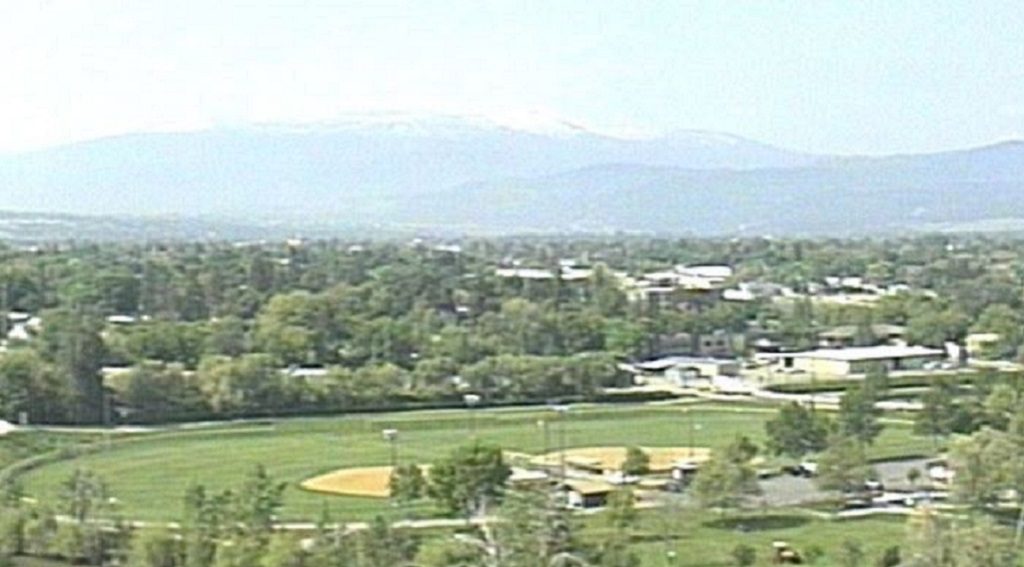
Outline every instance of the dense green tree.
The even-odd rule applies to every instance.
[[[23,413],[31,423],[45,423],[62,422],[69,416],[72,391],[69,384],[62,382],[58,377],[53,367],[42,359],[34,350],[18,349],[0,356],[0,417],[16,423]]]
[[[859,493],[864,490],[865,482],[873,475],[865,453],[864,444],[854,436],[834,435],[829,439],[827,449],[819,456],[817,476],[814,478],[818,486],[824,490],[838,491],[845,493]]]
[[[183,416],[196,415],[203,415],[207,410],[205,397],[195,381],[186,376],[184,368],[174,365],[166,365],[159,363],[143,363],[133,368],[117,380],[122,384],[120,399],[123,404],[153,419],[171,419]]]
[[[971,328],[972,332],[993,333],[998,336],[998,340],[985,348],[985,352],[979,353],[986,358],[1014,358],[1024,340],[1024,317],[1019,310],[1005,304],[989,304],[979,315],[975,323]]]
[[[915,433],[932,436],[936,441],[940,438],[950,434],[953,430],[955,424],[957,408],[955,404],[956,389],[949,380],[938,379],[922,397],[923,407],[916,417],[914,427]]]
[[[868,383],[862,383],[847,390],[840,400],[839,411],[837,418],[837,429],[845,437],[851,437],[863,444],[871,444],[881,432],[883,425],[878,421],[882,411],[877,408],[877,398],[875,390]]]
[[[415,557],[418,546],[417,542],[401,531],[393,528],[381,517],[377,517],[370,524],[369,529],[357,533],[357,546],[360,558],[359,567],[391,567],[406,564]]]
[[[738,507],[751,496],[759,495],[761,491],[756,472],[751,463],[758,450],[745,436],[736,439],[721,451],[716,451],[708,461],[702,465],[694,481],[692,491],[702,506],[721,509],[729,509]]]
[[[171,531],[160,529],[150,529],[139,532],[134,539],[131,553],[128,559],[128,564],[132,567],[182,567],[184,561],[181,544]]]
[[[283,494],[287,484],[274,480],[263,466],[259,465],[251,471],[233,497],[231,513],[232,525],[248,538],[257,540],[265,544],[272,531],[277,514],[283,503]]]
[[[221,357],[207,357],[200,363],[197,373],[199,386],[211,407],[216,411],[227,413],[260,410],[271,410],[295,405],[296,391],[281,372],[271,357],[265,354],[251,354],[235,359]]]
[[[1008,530],[987,518],[977,516],[955,519],[943,515],[933,509],[926,509],[909,519],[908,556],[902,564],[912,567],[998,567],[1016,565],[1020,557],[1020,550],[1016,547]]]
[[[248,342],[245,322],[237,316],[229,316],[211,321],[208,327],[208,332],[205,337],[202,350],[207,354],[236,357],[242,355],[248,349]]]
[[[638,518],[638,514],[635,505],[635,495],[630,489],[624,489],[613,492],[609,497],[606,514],[608,530],[603,538],[599,549],[598,564],[607,567],[637,567],[641,564],[639,557],[631,546],[633,530]]]
[[[477,548],[504,567],[527,567],[550,564],[562,554],[572,554],[575,550],[575,523],[564,505],[564,501],[553,491],[545,487],[526,487],[510,491],[500,510],[501,521],[488,530],[483,530],[484,538],[477,543]]]
[[[107,420],[109,407],[102,385],[101,369],[105,354],[105,347],[100,334],[102,325],[96,316],[78,308],[48,311],[44,315],[45,325],[40,339],[43,356],[53,363],[57,374],[66,377],[70,396],[71,419],[76,423],[83,424],[103,423]]]
[[[392,472],[389,483],[391,497],[400,504],[409,504],[419,499],[426,494],[426,480],[419,465],[413,463],[399,466]]]
[[[110,497],[105,481],[90,470],[77,468],[72,473],[62,484],[61,500],[64,504],[66,514],[79,524],[84,524],[96,513],[107,507]]]
[[[644,475],[650,472],[650,457],[640,447],[631,446],[626,449],[626,455],[621,467],[622,474],[634,476]]]
[[[914,344],[918,344],[941,348],[948,341],[960,341],[966,333],[970,320],[967,315],[955,307],[944,308],[925,302],[919,309],[910,314],[906,322],[907,330],[907,340]]]
[[[446,458],[434,464],[429,475],[428,494],[450,513],[469,516],[485,514],[491,505],[499,503],[504,493],[505,483],[512,472],[505,462],[500,448],[477,443],[456,449]]]
[[[801,458],[805,455],[823,450],[826,445],[831,426],[826,417],[796,402],[781,406],[776,416],[767,422],[765,426],[768,439],[767,446],[770,451],[777,455],[784,455],[795,458]]]

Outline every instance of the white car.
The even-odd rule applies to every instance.
[[[605,476],[605,480],[610,484],[619,486],[624,485],[632,485],[639,482],[639,477],[625,474],[620,471],[617,471]]]

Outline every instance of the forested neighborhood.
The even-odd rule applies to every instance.
[[[0,271],[5,342],[0,357],[0,417],[15,431],[2,439],[8,554],[139,565],[535,565],[535,552],[552,564],[638,565],[634,539],[650,528],[645,509],[684,506],[745,518],[760,501],[762,515],[819,500],[838,514],[932,501],[941,507],[910,508],[914,541],[889,537],[888,565],[898,565],[900,554],[944,554],[927,565],[1007,565],[1020,540],[1021,403],[1020,365],[1024,264],[1013,238],[923,236],[888,240],[537,238],[226,243],[55,245],[5,248]],[[353,525],[343,497],[300,530],[290,484],[272,479],[272,462],[253,461],[252,477],[237,466],[224,470],[238,485],[219,494],[203,484],[181,485],[185,515],[144,513],[144,517],[173,519],[182,528],[154,530],[119,503],[118,483],[88,468],[64,466],[158,442],[126,426],[171,427],[180,422],[262,419],[349,415],[391,424],[396,411],[415,416],[428,409],[469,413],[473,427],[444,440],[452,454],[403,458],[398,448],[409,435],[400,418],[385,430],[391,465],[381,489],[412,523],[405,530],[375,511],[365,529]],[[644,429],[633,429],[624,461],[573,445],[613,424],[585,406],[654,413],[652,403],[684,412],[658,426],[679,449],[644,447]],[[737,542],[732,561],[743,565],[751,557],[860,565],[864,542],[852,537],[838,550],[751,547]],[[487,431],[500,425],[502,406],[543,426],[543,456],[527,460]],[[449,526],[431,517],[480,520],[484,529],[434,541],[410,526]],[[731,434],[717,428],[722,405],[763,417]],[[34,471],[54,468],[71,471],[42,492],[60,498],[40,508]],[[347,469],[302,484],[308,491],[346,494]],[[969,524],[947,522],[941,511],[946,504],[979,513]],[[565,509],[604,509],[612,532]],[[58,426],[102,426],[70,439]],[[567,501],[536,485],[538,481],[564,487]],[[600,533],[615,535],[598,545],[584,544]],[[566,418],[578,422],[567,446]],[[663,419],[642,412],[627,419]],[[696,429],[693,411],[710,430]]]
[[[1022,343],[1020,282],[1022,265],[1013,242],[935,238],[892,241],[685,241],[626,239],[620,242],[517,240],[471,241],[454,246],[422,242],[368,244],[308,242],[254,245],[188,244],[157,247],[83,246],[5,251],[1,283],[7,353],[0,362],[3,416],[14,423],[21,415],[31,423],[109,423],[386,407],[461,399],[461,391],[476,391],[489,403],[593,398],[606,388],[631,385],[618,363],[643,361],[670,354],[704,355],[699,338],[719,335],[729,339],[712,355],[751,359],[758,351],[793,352],[815,348],[824,332],[847,326],[852,346],[882,343],[872,332],[880,325],[898,326],[906,344],[942,348],[949,343],[965,347],[972,338],[986,339],[970,356],[1014,362]],[[729,279],[704,285],[643,286],[634,280],[682,265],[728,265]],[[571,277],[532,277],[518,266],[560,272],[559,265],[577,266]],[[856,292],[827,287],[828,280],[856,281]],[[730,300],[730,291],[768,289]]]

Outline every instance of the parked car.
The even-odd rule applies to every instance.
[[[783,471],[793,476],[796,476],[808,478],[815,476],[818,470],[818,463],[811,461],[804,461],[798,464],[783,467]]]

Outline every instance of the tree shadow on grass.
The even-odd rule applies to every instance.
[[[805,516],[786,514],[772,514],[763,516],[738,516],[724,517],[706,521],[702,524],[708,528],[746,532],[756,532],[799,528],[809,523],[811,519]]]

